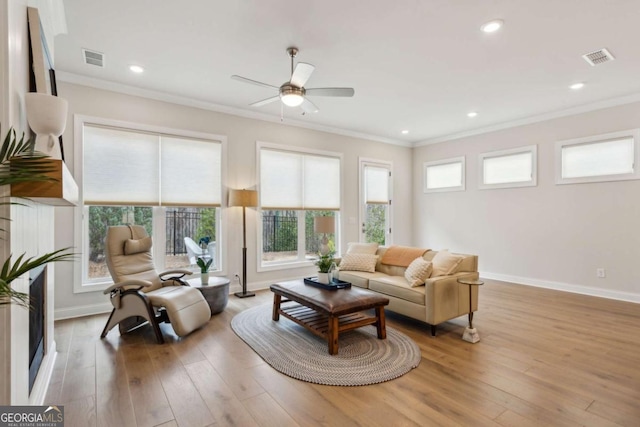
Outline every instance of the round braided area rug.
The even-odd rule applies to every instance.
[[[414,341],[405,335],[391,328],[386,328],[387,338],[383,340],[378,339],[375,326],[365,326],[339,335],[339,351],[337,355],[329,355],[327,342],[316,336],[301,326],[282,316],[278,322],[272,320],[272,304],[250,308],[236,315],[232,320],[231,325],[236,334],[270,365],[281,373],[300,380],[318,384],[344,386],[358,386],[378,383],[394,379],[408,372],[419,365],[421,357],[419,348]]]

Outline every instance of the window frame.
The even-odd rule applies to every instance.
[[[453,157],[439,160],[424,162],[423,165],[423,193],[455,192],[460,191],[466,191],[466,161],[465,156],[460,156],[458,157]],[[428,188],[427,174],[428,168],[438,166],[449,164],[453,164],[456,163],[461,163],[461,184],[456,186],[436,188]]]
[[[88,206],[84,206],[83,190],[83,156],[84,150],[83,129],[85,125],[91,125],[111,127],[140,132],[147,132],[179,137],[219,141],[221,145],[221,190],[223,194],[223,198],[218,215],[220,219],[218,240],[220,269],[215,271],[214,275],[226,275],[227,244],[226,229],[226,209],[224,209],[224,191],[227,179],[227,136],[131,122],[86,115],[74,114],[74,176],[79,188],[79,203],[74,209],[73,221],[74,233],[74,246],[82,249],[82,255],[79,260],[74,262],[73,293],[101,292],[113,283],[110,277],[105,280],[85,280],[84,274],[88,267],[84,265],[88,260],[88,230]],[[156,267],[159,272],[163,271],[164,261],[164,255],[163,250],[166,245],[165,227],[166,213],[164,206],[152,206],[153,210],[152,223],[153,231],[153,256]],[[196,267],[192,267],[193,273],[200,270]]]
[[[393,202],[393,162],[370,158],[360,157],[359,159],[359,241],[363,242],[365,237],[364,231],[366,216],[366,208],[365,197],[366,193],[365,184],[365,168],[368,166],[383,168],[389,170],[388,187],[388,194],[389,202],[387,205],[387,212],[385,224],[385,246],[389,246],[393,244]]]
[[[261,195],[261,184],[259,181],[261,174],[261,150],[266,149],[297,153],[309,155],[313,155],[338,158],[340,162],[340,209],[335,211],[336,221],[336,229],[335,233],[336,253],[340,253],[342,224],[341,220],[344,203],[344,153],[271,143],[257,140],[256,143],[256,165],[255,169],[258,194]],[[298,224],[298,256],[297,260],[279,262],[275,261],[269,261],[265,264],[262,260],[263,248],[263,233],[262,206],[256,207],[256,260],[257,272],[261,272],[283,270],[313,266],[314,259],[302,259],[301,254],[304,250],[305,242],[304,215],[305,209],[279,209],[282,210],[293,210],[297,212]]]
[[[478,189],[495,189],[512,188],[537,186],[537,144],[525,146],[482,153],[478,155]],[[528,181],[506,182],[491,184],[486,184],[484,181],[484,174],[485,160],[489,158],[507,157],[525,153],[531,153],[531,177]]]
[[[586,183],[605,182],[633,180],[640,180],[640,128],[626,130],[565,140],[556,141],[555,146],[555,184],[560,185]],[[588,145],[590,144],[610,142],[629,137],[633,139],[634,154],[633,157],[633,167],[634,171],[630,173],[578,177],[570,178],[562,178],[562,172],[563,160],[562,151],[564,147],[579,145]]]

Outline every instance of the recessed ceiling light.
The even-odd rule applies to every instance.
[[[401,133],[406,135],[407,134],[409,133],[409,130],[402,130]]]
[[[478,116],[477,115],[479,114],[476,112],[470,112],[466,115],[471,118]]]
[[[136,65],[132,65],[129,67],[130,71],[131,71],[135,73],[142,73],[144,72],[144,68],[140,66]]]
[[[494,20],[493,20],[486,23],[481,26],[481,30],[486,33],[491,33],[496,31],[500,29],[505,21],[498,19]]]
[[[571,90],[578,90],[584,87],[584,83],[580,82],[578,83],[576,83],[569,86]]]

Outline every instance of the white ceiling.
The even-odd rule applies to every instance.
[[[55,64],[60,80],[111,82],[190,99],[219,106],[280,117],[280,102],[258,108],[248,107],[249,103],[275,95],[276,91],[231,80],[233,73],[278,86],[289,79],[290,66],[286,48],[293,45],[301,49],[296,60],[313,64],[316,68],[306,87],[355,87],[354,98],[313,97],[320,112],[302,116],[299,108],[284,107],[284,121],[323,126],[374,136],[384,140],[412,143],[435,140],[536,116],[618,102],[621,97],[640,94],[640,0],[306,0],[187,0],[170,2],[153,0],[64,0],[69,34],[55,36]],[[593,68],[580,55],[606,47],[617,59]],[[106,67],[102,69],[83,63],[82,47],[105,53]],[[506,22],[501,30],[490,35],[480,31],[481,24],[498,17]],[[130,64],[143,65],[146,73],[137,76],[127,69]],[[585,82],[583,90],[573,91],[567,87],[574,82]],[[466,117],[471,110],[479,113],[474,119]]]

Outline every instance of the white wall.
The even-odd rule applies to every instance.
[[[485,277],[640,302],[640,270],[635,265],[640,255],[640,181],[629,181],[566,185],[554,185],[554,146],[556,141],[640,127],[640,102],[542,122],[417,148],[414,153],[413,170],[415,203],[414,209],[416,244],[433,248],[448,248],[453,251],[478,254],[481,275]],[[538,186],[507,189],[478,190],[478,154],[485,152],[534,144],[538,145]],[[422,162],[466,155],[466,191],[424,194],[422,188]],[[596,278],[596,270],[599,266],[606,269],[606,278]]]
[[[55,359],[55,342],[53,338],[53,295],[54,281],[51,277],[47,284],[47,315],[45,329],[45,349],[46,353],[31,395],[28,389],[28,337],[29,327],[28,310],[14,305],[0,307],[0,383],[0,404],[7,405],[42,404]],[[12,0],[0,3],[0,122],[2,126],[1,134],[3,139],[10,126],[14,128],[19,135],[24,131],[28,131],[24,109],[24,95],[29,89],[29,47],[26,0]],[[11,218],[11,223],[1,225],[7,232],[2,234],[2,240],[0,244],[0,258],[2,262],[13,252],[15,258],[25,252],[28,257],[40,255],[53,249],[53,208],[30,203],[27,207],[0,205],[0,218]],[[15,289],[22,292],[28,292],[28,276],[26,275],[11,283]],[[1,188],[0,197],[8,195],[8,188]],[[50,266],[49,271],[54,272]]]
[[[73,114],[79,114],[227,136],[227,185],[231,188],[252,188],[256,183],[255,165],[256,141],[261,141],[343,153],[343,218],[342,243],[358,240],[358,224],[349,224],[349,217],[358,218],[358,156],[393,161],[394,173],[394,239],[397,244],[411,244],[413,238],[411,230],[412,194],[411,149],[382,143],[291,126],[284,124],[262,121],[173,104],[64,82],[58,82],[59,95],[69,100],[69,116],[64,138],[65,161],[73,173],[74,159]],[[63,318],[109,309],[108,298],[101,293],[73,293],[72,277],[80,265],[63,263],[56,266],[56,318]],[[264,287],[278,280],[312,274],[314,268],[257,272],[255,209],[247,209],[248,285],[250,289]],[[242,240],[241,210],[233,208],[228,210],[226,229],[228,242],[226,263],[223,267],[228,277],[241,270],[241,254]],[[68,209],[56,211],[56,247],[74,246],[74,232],[73,219]],[[74,175],[80,186],[82,178]]]

